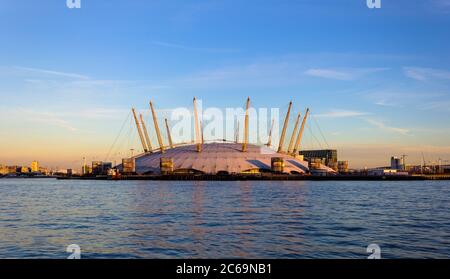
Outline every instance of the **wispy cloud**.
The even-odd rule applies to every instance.
[[[301,78],[301,71],[296,63],[283,62],[262,62],[249,64],[230,66],[203,71],[183,76],[169,82],[176,86],[187,86],[202,87],[219,86],[223,87],[230,86],[244,86],[251,85],[262,86],[298,83]]]
[[[216,53],[237,52],[241,51],[239,49],[227,48],[221,48],[201,47],[197,47],[174,43],[161,41],[152,41],[153,45],[165,47],[170,48],[186,50],[195,51],[211,52]]]
[[[392,107],[396,107],[400,106],[390,102],[388,102],[385,100],[378,100],[380,101],[375,101],[377,102],[373,103],[379,106]]]
[[[438,101],[435,101],[426,103],[422,105],[421,105],[420,109],[427,110],[439,110],[450,111],[450,100],[442,100]]]
[[[370,114],[369,113],[357,111],[345,110],[332,110],[328,112],[320,114],[315,114],[316,117],[335,118],[342,118],[355,117],[362,116]]]
[[[13,66],[11,67],[0,67],[0,74],[8,74],[21,77],[26,84],[31,84],[34,89],[48,90],[53,89],[62,92],[90,89],[110,88],[121,88],[125,87],[127,88],[144,87],[148,89],[155,89],[156,86],[148,85],[149,81],[110,79],[96,79],[86,75],[74,73],[29,67]]]
[[[123,109],[118,109],[98,108],[93,108],[89,109],[83,110],[76,112],[67,113],[68,116],[75,117],[80,117],[90,119],[109,119],[122,118],[124,114],[125,114],[130,111],[129,110]]]
[[[373,119],[367,118],[366,121],[374,126],[378,128],[386,131],[398,133],[404,135],[408,135],[410,131],[409,129],[391,126],[381,121]]]
[[[412,107],[417,108],[418,104],[422,104],[430,101],[439,99],[446,95],[446,93],[437,92],[433,91],[413,91],[416,89],[409,90],[409,92],[406,88],[398,87],[389,87],[373,90],[358,91],[358,95],[369,100],[374,104],[378,106],[389,107]]]
[[[420,81],[425,81],[431,79],[441,79],[450,80],[450,71],[443,70],[439,69],[430,68],[416,67],[403,67],[403,71],[405,75],[406,76],[413,79]]]
[[[329,79],[346,80],[351,80],[353,77],[350,73],[346,72],[339,71],[327,69],[310,69],[306,71],[305,70],[305,74],[316,77],[329,78]]]
[[[353,80],[361,77],[368,74],[387,70],[389,68],[364,68],[342,69],[337,69],[317,68],[313,68],[305,71],[304,73],[310,76],[324,78],[328,79],[343,80]]]
[[[45,75],[49,75],[62,77],[78,79],[86,80],[87,79],[91,79],[88,76],[74,73],[70,73],[58,71],[42,69],[26,67],[15,66],[14,68],[17,70],[26,72],[31,73]]]
[[[47,112],[41,112],[30,110],[22,110],[22,115],[25,115],[25,119],[28,121],[32,122],[36,122],[47,125],[59,127],[71,132],[74,132],[78,130],[78,129],[73,126],[66,120],[56,114]]]
[[[25,121],[39,123],[40,125],[44,125],[62,128],[71,132],[81,131],[72,123],[78,121],[81,119],[87,121],[97,121],[118,119],[122,119],[129,111],[126,109],[96,108],[90,108],[79,110],[57,111],[40,110],[32,108],[23,108],[4,109],[4,114],[12,115],[23,118]]]
[[[290,59],[280,58],[276,60],[267,59],[252,63],[218,68],[186,75],[171,81],[171,84],[175,86],[191,86],[200,87],[220,86],[225,87],[238,85],[241,86],[253,85],[260,86],[283,85],[283,86],[308,82],[311,77],[318,77],[336,80],[355,80],[371,73],[387,70],[387,68],[354,68],[341,70],[318,68],[306,68],[305,63],[294,58]]]

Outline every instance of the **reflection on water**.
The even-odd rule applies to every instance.
[[[68,256],[64,249],[71,243],[80,244],[83,258],[248,258],[367,258],[366,247],[372,243],[380,244],[382,257],[387,258],[407,257],[412,258],[450,258],[450,186],[448,181],[406,181],[380,182],[354,181],[350,182],[314,181],[259,182],[255,181],[229,182],[193,181],[62,181],[46,179],[0,179],[0,258],[64,258]]]

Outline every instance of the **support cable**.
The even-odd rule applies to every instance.
[[[122,124],[118,134],[117,135],[110,148],[109,149],[106,157],[105,160],[106,162],[109,158],[110,154],[116,143],[122,132],[123,128],[124,128],[127,121],[131,114],[131,112],[130,111]]]

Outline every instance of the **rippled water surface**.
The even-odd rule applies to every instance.
[[[373,242],[381,246],[382,258],[450,258],[450,181],[397,181],[389,182],[347,181],[298,181],[280,182],[258,181],[228,182],[164,181],[88,181],[41,179],[0,179],[0,258],[67,258],[65,248],[72,243],[80,245],[84,258],[253,258],[367,258],[366,247]]]

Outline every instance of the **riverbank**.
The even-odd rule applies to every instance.
[[[415,180],[450,180],[450,175],[423,175],[401,176],[390,175],[388,176],[377,176],[355,175],[316,176],[306,175],[285,175],[281,174],[261,175],[217,175],[198,174],[194,175],[125,175],[113,177],[111,176],[101,176],[83,177],[79,176],[65,177],[57,177],[57,179],[84,180],[163,180],[168,181],[172,180],[177,181],[183,180],[218,181],[239,181],[244,180],[259,181],[303,181],[307,180],[318,181],[350,181],[354,180],[359,181],[394,181],[398,180],[402,181]]]

